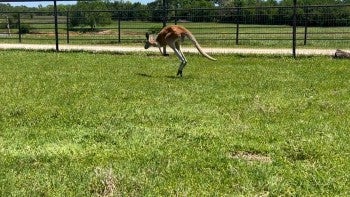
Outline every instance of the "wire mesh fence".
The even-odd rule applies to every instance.
[[[176,24],[184,26],[192,32],[203,46],[220,47],[240,47],[244,46],[255,47],[291,47],[293,42],[299,47],[326,48],[348,48],[350,44],[350,5],[298,6],[290,6],[254,7],[238,7],[205,9],[201,8],[191,9],[170,9],[160,6],[155,9],[123,10],[61,10],[53,5],[49,11],[32,11],[28,12],[0,11],[0,43],[40,43],[97,44],[139,44],[144,42],[145,31],[156,34],[164,25]]]

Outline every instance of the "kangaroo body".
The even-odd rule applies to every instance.
[[[181,62],[178,70],[177,75],[178,75],[182,76],[182,72],[187,63],[187,61],[184,55],[181,50],[181,43],[184,41],[185,37],[186,37],[191,40],[194,45],[201,54],[205,57],[211,60],[217,60],[206,53],[203,50],[191,32],[184,27],[177,25],[173,25],[165,27],[157,34],[156,40],[147,33],[146,34],[146,38],[147,40],[145,45],[145,49],[147,49],[151,46],[156,47],[158,47],[161,53],[161,47],[165,47],[167,45],[171,48],[172,48],[175,53]]]

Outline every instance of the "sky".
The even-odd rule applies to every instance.
[[[23,5],[29,7],[36,7],[41,4],[42,6],[53,5],[53,1],[49,1],[45,2],[11,2],[10,4],[14,6],[18,6]],[[133,3],[138,2],[143,3],[141,4],[145,4],[155,1],[153,0],[127,0]],[[59,1],[56,3],[61,4],[74,4],[77,3],[73,1],[63,2],[59,2]],[[5,1],[4,3],[6,3]]]

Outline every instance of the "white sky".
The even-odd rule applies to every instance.
[[[36,7],[41,4],[42,6],[53,5],[53,1],[47,1],[43,2],[14,2],[8,3],[14,6],[17,6],[24,5],[28,7]],[[143,3],[141,4],[145,4],[155,1],[153,0],[127,0],[133,3],[138,2]],[[73,1],[63,2],[59,2],[58,0],[58,4],[74,4],[77,3]],[[1,3],[5,3],[7,2],[3,2]]]

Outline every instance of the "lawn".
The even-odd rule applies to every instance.
[[[178,61],[175,56],[165,57],[150,53],[112,54],[33,52],[28,51],[0,51],[0,196],[178,196],[265,196],[348,196],[350,189],[350,89],[349,60],[336,60],[329,57],[300,57],[296,59],[283,56],[259,56],[213,55],[219,61],[213,62],[196,55],[186,55],[189,62],[184,71],[184,77],[175,77]]]

